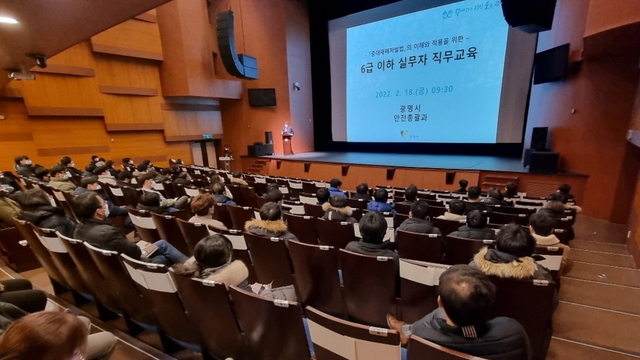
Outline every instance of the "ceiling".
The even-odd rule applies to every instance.
[[[19,70],[27,70],[35,66],[35,60],[30,54],[42,54],[50,57],[88,38],[124,21],[165,3],[171,0],[1,0],[0,5],[0,17],[10,17],[17,20],[18,24],[8,24],[0,23],[0,89],[6,85],[10,80],[4,70],[10,69]]]

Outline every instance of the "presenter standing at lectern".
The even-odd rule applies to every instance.
[[[290,126],[289,126],[288,122],[285,122],[285,124],[282,129],[281,133],[283,140],[283,151],[284,155],[293,155],[293,153],[291,145],[291,140],[294,134],[294,129]]]

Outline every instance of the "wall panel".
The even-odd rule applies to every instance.
[[[155,60],[162,60],[162,48],[158,26],[156,23],[132,19],[124,22],[91,38],[92,50],[95,52]]]

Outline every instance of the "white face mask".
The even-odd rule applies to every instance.
[[[154,189],[155,189],[156,185],[155,181],[154,180],[151,184],[151,188]]]
[[[105,202],[104,211],[104,215],[105,213],[104,217],[107,218],[109,217],[110,213],[108,205]]]
[[[32,161],[30,160],[26,160],[25,163],[25,165],[31,165],[32,163]]]
[[[97,185],[94,189],[96,191],[101,190],[101,188],[102,190],[101,185]]]
[[[52,207],[56,207],[56,203],[53,197],[50,197],[50,203]]]
[[[104,162],[100,161],[99,161],[97,162],[96,163],[96,167],[99,167],[104,166]]]
[[[67,166],[71,167],[75,167],[75,164],[72,162]]]

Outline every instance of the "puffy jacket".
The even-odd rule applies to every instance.
[[[28,221],[41,228],[53,229],[68,237],[72,237],[77,224],[68,218],[66,216],[63,210],[59,208],[50,206],[40,206],[35,208],[26,208],[20,213],[19,218],[22,220]]]
[[[140,248],[135,244],[129,241],[122,233],[119,227],[115,226],[109,221],[92,218],[84,221],[77,226],[74,234],[74,238],[85,241],[89,244],[104,250],[115,251],[119,253],[123,253],[134,259],[139,260],[142,254]]]
[[[461,227],[456,231],[453,232],[449,235],[456,237],[471,239],[487,240],[491,240],[495,239],[495,231],[490,228],[472,228],[466,225]]]
[[[282,220],[269,221],[265,220],[259,220],[256,219],[245,222],[245,231],[255,235],[269,237],[276,237],[286,239],[284,240],[292,239],[296,240],[297,239],[295,235],[288,231],[287,226]]]
[[[367,210],[371,211],[380,212],[394,212],[393,205],[385,202],[372,201],[367,204]]]
[[[52,188],[62,191],[72,191],[76,189],[76,186],[69,179],[63,178],[51,178],[49,184]]]
[[[231,205],[235,206],[236,204],[232,199],[225,195],[221,194],[214,194],[212,195],[217,204]]]
[[[416,233],[433,234],[442,234],[439,228],[434,227],[432,223],[425,219],[414,218],[410,218],[401,223],[397,230],[402,230]]]
[[[328,201],[322,205],[322,208],[325,212],[323,219],[336,222],[346,222],[355,223],[358,221],[352,216],[353,212],[352,208],[347,206],[343,208],[339,208],[333,207]]]

